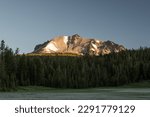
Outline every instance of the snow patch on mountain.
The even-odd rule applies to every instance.
[[[96,50],[97,48],[97,47],[93,42],[92,45]]]
[[[53,44],[55,43],[51,42],[46,46],[46,49],[51,50],[56,52],[57,50],[58,52],[58,48]]]
[[[96,49],[92,48],[89,50],[96,51],[94,50]]]
[[[96,40],[95,39],[96,43],[100,43],[100,40]]]
[[[68,36],[64,36],[63,39],[65,44],[69,43],[68,42]]]

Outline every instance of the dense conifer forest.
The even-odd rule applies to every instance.
[[[113,86],[117,86],[126,84],[130,83],[139,82],[145,80],[150,80],[150,48],[140,48],[136,50],[129,50],[118,53],[113,53],[108,55],[94,56],[55,56],[31,56],[23,54],[24,55],[18,55],[19,49],[17,48],[15,52],[10,48],[6,46],[4,41],[2,39],[0,47],[0,91],[6,91],[17,90],[17,86],[40,86],[60,88],[88,88],[92,87]]]

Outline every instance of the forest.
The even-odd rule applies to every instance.
[[[6,45],[3,39],[0,44],[0,91],[16,91],[18,86],[41,86],[59,88],[90,88],[97,87],[114,86],[118,86],[127,84],[131,83],[140,82],[146,80],[150,80],[150,48],[145,47],[145,48],[140,47],[139,49],[133,50],[135,49],[123,51],[118,53],[112,53],[108,55],[92,56],[87,55],[85,56],[42,56],[34,55],[36,56],[31,56],[24,54],[20,55],[18,48],[14,51]]]

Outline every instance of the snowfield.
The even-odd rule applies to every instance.
[[[53,44],[55,43],[51,42],[47,45],[46,50],[58,51],[58,48]]]

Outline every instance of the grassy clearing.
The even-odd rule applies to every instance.
[[[114,87],[101,87],[93,88],[77,89],[72,89],[56,88],[47,87],[39,86],[21,86],[16,88],[16,90],[10,90],[5,92],[23,92],[21,93],[26,92],[41,92],[56,93],[95,93],[99,91],[100,89],[103,93],[103,91],[105,92],[108,88],[108,91],[112,89],[126,89],[131,88],[129,89],[136,88],[142,88],[140,89],[144,88],[142,89],[146,88],[150,88],[150,80],[147,81],[143,81],[138,83],[134,83],[122,86]],[[2,91],[1,89],[0,92]]]
[[[124,88],[150,88],[150,80],[146,80],[148,81],[142,81],[138,83],[133,83],[126,85],[120,87]]]
[[[61,93],[59,92],[64,93],[78,93],[76,92],[80,93],[84,92],[84,93],[88,92],[86,93],[91,92],[92,92],[97,88],[93,88],[79,89],[70,89],[56,88],[45,87],[39,86],[26,86],[24,87],[18,87],[17,93],[18,92],[44,92],[57,93]]]
[[[115,87],[102,87],[94,88],[78,89],[68,89],[58,88],[54,88],[39,86],[29,86],[19,87],[17,88],[17,92],[46,92],[57,93],[61,93],[59,92],[64,93],[78,93],[76,92],[80,93],[84,92],[85,93],[94,93],[98,91],[99,89],[103,91],[107,91],[102,89],[116,89],[120,88],[118,89],[131,88],[150,88],[150,80],[147,81],[143,81],[139,83],[134,83],[127,85]]]
[[[124,100],[128,99],[133,100],[139,99],[137,100],[143,100],[150,99],[150,81],[142,81],[144,82],[130,84],[128,85],[116,87],[102,87],[94,88],[76,89],[66,89],[54,88],[38,86],[31,86],[17,87],[17,91],[9,92],[0,92],[0,99],[4,100],[8,99],[9,100],[15,99],[14,100],[18,99],[19,100],[61,100],[59,99],[64,100],[100,100]]]

